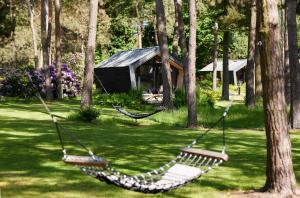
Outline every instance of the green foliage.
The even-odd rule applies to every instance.
[[[231,34],[230,39],[231,37],[230,44],[230,58],[233,59],[244,59],[247,57],[248,41],[248,37],[246,32],[231,32]]]
[[[178,108],[182,106],[186,105],[186,100],[185,93],[184,89],[180,89],[176,91],[175,94],[175,98],[173,99],[173,103],[174,107]]]
[[[215,105],[217,101],[220,97],[220,94],[217,92],[210,90],[202,90],[201,92],[200,99],[200,103],[203,104],[208,104],[211,108],[215,107]]]
[[[213,28],[216,21],[217,21],[217,17],[220,11],[214,8],[210,7],[206,4],[202,2],[198,2],[198,13],[199,13],[197,17],[197,42],[196,40],[197,48],[197,68],[199,68],[212,60],[213,41],[214,37],[213,32],[214,32]],[[221,33],[219,37],[219,40],[223,39],[222,38]],[[188,25],[188,20],[187,23]]]
[[[109,47],[108,46],[109,54],[112,55],[123,50],[127,50],[133,48],[133,47],[135,43],[135,38],[134,33],[135,35],[135,29],[131,28],[129,23],[127,23],[124,19],[116,18],[111,20],[111,26],[109,31],[112,35],[111,39],[111,43]]]
[[[9,8],[7,3],[1,1],[0,4],[0,39],[6,38],[10,37],[12,32],[15,30],[16,22],[15,18],[10,16],[9,15]]]
[[[97,104],[104,106],[119,105],[125,107],[130,107],[136,109],[143,109],[145,104],[143,103],[142,98],[142,92],[137,90],[132,90],[127,93],[118,93],[108,94],[110,95],[103,93],[96,93],[94,96],[94,102]]]
[[[77,121],[81,121],[90,122],[96,119],[100,116],[100,111],[96,108],[92,106],[89,106],[82,109],[81,109],[77,112],[72,113],[66,118],[69,120]]]
[[[207,74],[198,81],[197,82],[198,86],[202,89],[208,89],[206,90],[212,89],[212,77],[213,79],[212,73],[208,73],[210,74]]]
[[[142,41],[143,47],[151,47],[156,45],[155,36],[155,31],[153,25],[155,25],[151,22],[149,22],[148,26],[147,26],[142,30],[144,30],[143,33]]]
[[[211,107],[212,108],[214,107],[217,101],[220,97],[220,92],[216,92],[211,90],[211,81],[204,79],[206,80],[199,81],[202,82],[198,84],[196,90],[196,95],[197,105],[200,106],[205,106],[207,105]],[[173,101],[175,107],[178,108],[182,107],[186,105],[187,105],[185,94],[184,90],[182,89],[175,91],[175,97]]]
[[[124,50],[128,50],[133,48],[136,42],[135,29],[132,27],[130,25],[126,20],[126,19],[119,18],[115,18],[111,20],[111,22],[109,30],[110,35],[111,35],[109,44],[103,44],[99,43],[96,48],[95,57],[96,63],[100,62],[106,58]]]

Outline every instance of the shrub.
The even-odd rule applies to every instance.
[[[182,89],[180,89],[175,92],[175,97],[173,101],[174,106],[177,108],[178,108],[185,105],[186,104],[185,91]]]
[[[63,90],[64,97],[75,97],[79,94],[80,90],[80,83],[76,76],[66,64],[62,64],[61,71],[62,82]],[[57,98],[58,97],[57,84],[57,73],[56,69],[54,65],[51,65],[50,68],[51,80],[53,81],[51,82],[53,85],[53,94],[54,98]]]
[[[200,98],[200,103],[208,104],[209,106],[213,108],[214,107],[216,102],[219,97],[219,94],[218,93],[211,90],[203,90],[202,89],[201,94],[199,98]]]
[[[196,89],[196,95],[197,105],[201,105],[202,104],[207,105],[207,104],[211,107],[213,107],[220,96],[220,93],[212,91],[211,89],[203,89],[199,87],[199,84]],[[175,97],[173,101],[175,107],[178,108],[186,105],[187,104],[186,102],[185,93],[183,89],[181,90],[177,90],[175,93]]]
[[[33,70],[33,68],[29,67],[28,67],[24,69],[19,69],[11,70],[7,72],[5,78],[1,81],[2,87],[1,85],[0,89],[3,94],[3,95],[16,97],[17,96],[25,98],[33,96],[36,92],[36,89],[41,92],[43,91],[43,85],[42,87],[43,80],[41,72]],[[27,75],[27,74],[31,77],[32,81],[32,83],[30,81]],[[33,82],[34,86],[32,86]]]
[[[7,96],[12,96],[16,97],[17,96],[26,98],[31,97],[36,93],[36,89],[44,96],[46,92],[45,87],[45,70],[34,69],[31,67],[25,67],[21,69],[10,70],[6,74],[5,79],[1,81],[2,86],[0,88],[0,92]],[[69,66],[62,64],[62,77],[63,91],[64,97],[76,97],[80,90],[80,83],[77,79],[73,72],[67,67]],[[53,94],[54,98],[57,98],[57,76],[55,67],[56,66],[52,65],[50,66],[51,82],[53,90]],[[28,77],[30,76],[34,85],[33,87]]]
[[[90,122],[96,119],[100,115],[100,111],[97,108],[90,106],[79,110],[78,112],[75,112],[69,115],[67,118],[69,120],[81,121]]]

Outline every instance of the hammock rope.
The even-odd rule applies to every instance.
[[[161,107],[160,107],[156,109],[152,112],[148,113],[135,113],[129,112],[121,106],[117,105],[112,105],[113,108],[120,113],[126,116],[138,120],[136,119],[141,119],[146,118],[150,116],[154,115],[166,109],[167,108]],[[96,75],[94,75],[96,79],[99,83],[102,88],[107,95],[110,96],[110,92],[109,94],[99,77]]]

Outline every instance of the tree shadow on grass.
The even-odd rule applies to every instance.
[[[48,179],[52,180],[53,185],[34,183],[26,186],[22,184],[16,187],[12,183],[6,188],[27,192],[32,191],[40,193],[53,192],[63,192],[78,191],[100,195],[106,194],[112,197],[120,197],[124,191],[114,187],[98,183],[89,177],[85,177],[77,168],[65,165],[61,161],[62,156],[58,139],[53,123],[49,120],[39,120],[35,122],[30,119],[20,119],[17,115],[8,119],[0,118],[0,154],[1,158],[0,169],[1,181],[19,180],[26,177],[39,178],[45,178],[44,183]],[[131,124],[128,120],[121,118],[109,118],[100,121],[97,125],[78,122],[62,121],[63,126],[98,155],[107,158],[118,170],[130,174],[143,172],[157,168],[171,160],[179,153],[179,149],[187,145],[204,130],[196,131],[179,128],[171,124],[166,126],[161,123],[149,125],[143,121],[137,126]],[[227,130],[227,152],[230,158],[228,162],[217,168],[190,185],[186,189],[208,188],[222,191],[257,188],[263,184],[265,171],[265,137],[263,133],[244,130]],[[220,151],[222,147],[222,132],[219,128],[215,128],[199,142],[198,148]],[[63,137],[66,143],[66,147],[71,154],[87,154],[72,139],[68,132],[63,131]],[[300,138],[298,134],[293,134],[294,159],[300,158]],[[184,188],[164,194],[165,196],[182,198],[189,195]],[[294,164],[297,179],[300,180],[300,165],[298,161],[294,160]],[[57,107],[53,104],[56,109],[61,111],[61,104]],[[241,117],[231,121],[233,125]],[[231,128],[230,120],[226,126]],[[28,113],[32,112],[29,104]],[[19,109],[12,103],[13,108]],[[140,194],[129,194],[137,196]],[[10,108],[9,104],[6,108]]]

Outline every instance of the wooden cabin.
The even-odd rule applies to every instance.
[[[150,90],[162,90],[162,67],[160,50],[158,46],[154,47],[144,48],[130,50],[126,51],[122,51],[116,54],[96,65],[94,70],[96,75],[101,81],[106,90],[110,93],[119,92],[127,92],[132,89],[139,89],[145,91]],[[174,90],[182,86],[183,80],[183,69],[181,63],[173,57],[171,55],[168,60],[171,68],[172,82],[172,86]],[[95,78],[95,82],[98,88],[102,88],[100,84]]]

